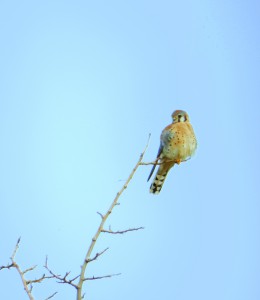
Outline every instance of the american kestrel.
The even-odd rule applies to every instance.
[[[189,121],[189,116],[185,111],[179,110],[175,110],[172,115],[172,124],[168,125],[162,132],[160,138],[160,145],[157,156],[157,160],[159,165],[159,168],[155,177],[150,187],[150,192],[154,194],[159,194],[162,187],[165,179],[169,171],[176,163],[179,164],[182,162],[187,160],[194,154],[197,147],[197,143],[195,135],[192,126]],[[156,165],[154,165],[149,176],[147,182],[150,179],[155,169]]]

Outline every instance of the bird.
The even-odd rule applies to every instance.
[[[155,194],[159,194],[161,190],[164,183],[166,177],[169,171],[175,164],[179,164],[191,158],[194,154],[196,150],[197,146],[197,142],[195,134],[192,126],[189,119],[189,115],[185,111],[181,110],[176,110],[171,114],[172,119],[172,123],[164,128],[161,134],[160,139],[160,144],[156,160],[148,177],[147,181],[149,181],[158,163],[159,167],[158,170],[151,184],[150,189],[150,193]]]

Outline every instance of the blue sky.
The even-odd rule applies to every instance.
[[[48,254],[50,267],[58,273],[69,271],[76,276],[100,219],[96,212],[105,212],[128,176],[144,147],[150,132],[151,139],[144,161],[152,161],[157,153],[161,130],[171,122],[171,114],[176,108],[188,111],[198,140],[198,149],[194,158],[170,171],[160,196],[149,195],[149,185],[146,181],[151,166],[141,166],[107,223],[115,230],[143,226],[144,230],[120,236],[102,235],[96,246],[94,253],[110,248],[98,261],[90,265],[87,276],[123,273],[118,277],[85,284],[86,299],[110,299],[243,300],[256,300],[260,298],[259,278],[260,274],[259,167],[259,93],[260,45],[259,28],[260,6],[259,1],[145,1],[0,1],[0,83],[1,190],[1,228],[0,265],[7,263],[18,237],[23,237],[17,258],[23,269],[38,264],[37,272],[31,274],[32,278],[44,272],[42,266]],[[14,270],[0,272],[0,299],[28,299]],[[44,299],[57,290],[56,299],[75,299],[75,292],[72,288],[49,281],[34,287],[34,299]]]

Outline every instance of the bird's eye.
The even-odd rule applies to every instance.
[[[186,121],[186,117],[183,115],[179,114],[178,117],[178,121],[181,122],[185,122]]]

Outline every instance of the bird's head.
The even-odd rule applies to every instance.
[[[172,117],[173,123],[182,122],[189,122],[189,117],[188,115],[185,111],[181,110],[176,110],[172,113]]]

